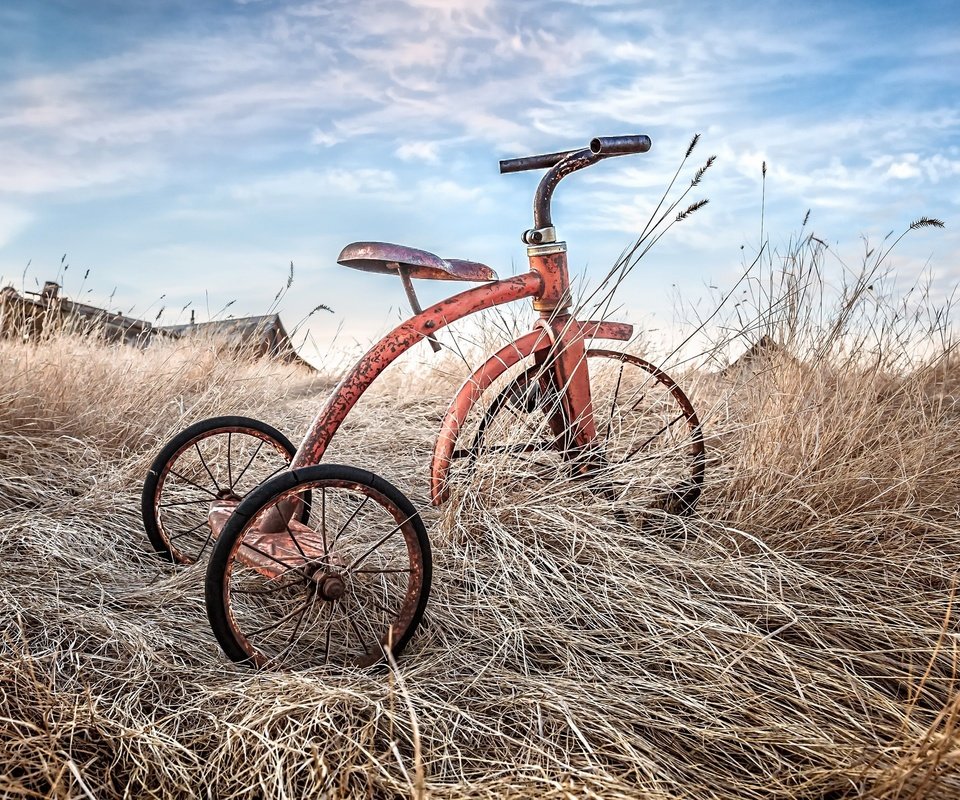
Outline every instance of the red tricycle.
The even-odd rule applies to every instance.
[[[523,233],[530,271],[501,281],[491,267],[394,244],[363,242],[347,245],[337,261],[347,267],[400,277],[415,314],[377,342],[340,381],[296,449],[281,432],[255,419],[228,416],[204,420],[185,429],[162,449],[146,476],[141,511],[149,539],[160,556],[180,564],[202,562],[209,552],[205,589],[209,619],[219,642],[230,659],[258,667],[301,668],[322,664],[368,666],[400,653],[415,632],[423,616],[431,586],[431,548],[421,514],[399,489],[367,470],[322,461],[329,444],[353,406],[388,365],[423,339],[439,350],[438,331],[470,314],[529,297],[538,316],[533,330],[500,348],[464,381],[443,416],[429,469],[432,503],[445,503],[457,482],[472,480],[490,464],[497,481],[499,464],[528,461],[532,467],[512,474],[534,478],[544,468],[581,484],[602,499],[619,522],[631,524],[635,516],[678,515],[692,512],[701,493],[705,461],[702,428],[690,400],[667,374],[642,358],[595,342],[631,340],[632,325],[577,318],[569,280],[566,243],[558,240],[551,216],[551,197],[561,178],[609,157],[646,152],[652,143],[645,135],[594,138],[587,148],[501,161],[501,173],[548,168],[535,193],[533,228]],[[479,284],[421,311],[413,280],[464,281]]]

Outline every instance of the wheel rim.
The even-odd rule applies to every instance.
[[[704,446],[700,423],[690,401],[668,375],[641,358],[617,351],[593,349],[587,351],[597,435],[596,445],[588,451],[574,452],[562,434],[552,430],[549,420],[559,414],[559,393],[552,383],[552,374],[539,367],[529,367],[494,384],[477,403],[478,413],[464,425],[460,439],[470,445],[455,451],[450,483],[463,487],[472,486],[482,494],[506,482],[529,483],[529,491],[543,494],[546,485],[561,481],[570,485],[570,478],[596,496],[622,507],[656,510],[682,514],[691,512],[699,496],[704,474]]]
[[[321,665],[367,667],[384,659],[386,649],[400,651],[418,620],[425,583],[424,555],[417,534],[418,517],[371,486],[345,480],[325,479],[302,483],[271,497],[241,529],[228,553],[222,588],[227,623],[231,637],[257,667],[276,669],[301,669]],[[287,510],[308,493],[312,494],[313,504],[309,524],[283,521]]]
[[[153,496],[153,509],[158,533],[172,559],[182,564],[192,564],[202,559],[211,550],[212,534],[207,520],[211,503],[218,502],[225,506],[238,502],[252,489],[288,467],[292,455],[283,444],[264,431],[249,427],[233,426],[213,429],[189,438],[165,463],[159,473],[156,489]]]

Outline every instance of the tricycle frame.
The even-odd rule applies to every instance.
[[[569,398],[564,416],[579,428],[573,434],[574,441],[586,445],[595,435],[590,407],[589,377],[585,370],[584,339],[601,338],[625,341],[632,337],[633,327],[627,324],[598,321],[579,322],[567,313],[556,314],[552,307],[544,305],[544,285],[553,288],[556,284],[555,276],[566,278],[566,265],[553,256],[547,280],[535,269],[522,275],[473,288],[441,301],[408,319],[376,343],[339,383],[311,424],[291,463],[293,469],[320,463],[332,438],[362,395],[388,366],[416,344],[457,320],[486,309],[530,297],[540,306],[541,317],[533,331],[511,342],[491,357],[471,375],[458,391],[444,416],[431,464],[431,496],[435,505],[447,498],[446,478],[457,433],[473,405],[487,387],[508,369],[525,358],[533,357],[544,363],[552,358],[558,386],[567,387]],[[563,298],[564,294],[553,291],[555,297]]]

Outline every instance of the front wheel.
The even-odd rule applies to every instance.
[[[235,661],[269,669],[302,669],[320,665],[367,667],[403,650],[420,624],[429,594],[432,570],[430,543],[419,513],[399,490],[375,474],[348,466],[321,464],[281,474],[252,492],[237,508],[219,536],[209,562],[206,583],[206,605],[211,626],[225,653]],[[296,510],[313,496],[309,522],[300,522]]]
[[[559,481],[574,480],[597,496],[612,503],[621,519],[630,511],[650,511],[682,515],[694,511],[703,485],[705,454],[701,425],[691,402],[671,377],[650,362],[628,353],[602,349],[586,350],[597,437],[592,447],[578,451],[570,445],[568,431],[564,429],[561,394],[548,367],[534,365],[500,379],[475,406],[475,413],[462,428],[451,466],[450,483],[473,486],[482,492],[502,491],[512,482],[530,487],[542,496],[551,496]]]

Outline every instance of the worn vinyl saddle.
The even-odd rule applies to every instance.
[[[396,244],[377,242],[356,242],[345,246],[337,260],[341,265],[366,271],[397,275],[404,271],[410,278],[421,279],[471,281],[478,282],[497,280],[498,276],[493,269],[481,263],[457,259],[444,259],[430,252]]]

